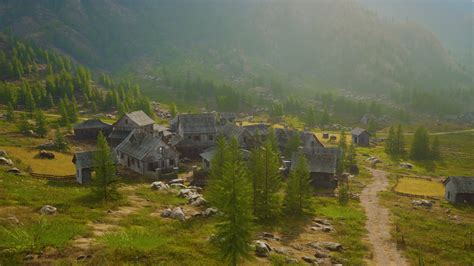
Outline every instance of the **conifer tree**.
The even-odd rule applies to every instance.
[[[72,101],[66,106],[68,115],[68,119],[70,123],[76,123],[79,119],[79,114],[77,104],[75,97],[72,97]]]
[[[59,121],[60,125],[64,126],[68,126],[70,125],[69,116],[68,110],[66,104],[67,104],[64,99],[61,99],[60,102],[59,109],[59,113],[61,116],[60,120]]]
[[[31,125],[28,120],[27,115],[25,113],[21,113],[23,114],[20,114],[20,120],[19,118],[18,128],[20,132],[24,133],[28,131],[33,129]]]
[[[341,154],[339,159],[337,160],[336,171],[337,174],[340,174],[344,172],[346,167],[345,166],[345,160],[347,149],[346,133],[343,129],[340,134],[340,138],[339,140],[338,147],[340,150]]]
[[[395,130],[393,126],[391,126],[387,137],[385,141],[385,149],[384,149],[386,154],[393,156],[394,154],[396,142]]]
[[[46,118],[42,111],[39,109],[38,108],[35,112],[35,120],[36,124],[35,129],[36,134],[41,137],[45,137],[47,134],[48,130],[47,125]]]
[[[290,172],[285,199],[285,203],[286,209],[289,213],[296,215],[300,215],[303,213],[304,209],[310,206],[311,194],[310,178],[309,173],[309,169],[307,161],[304,155],[300,154],[297,161],[296,167]]]
[[[403,130],[401,125],[398,125],[397,131],[395,137],[396,135],[396,155],[402,157],[406,156],[405,143]]]
[[[291,157],[293,153],[297,151],[299,146],[300,146],[303,144],[299,135],[300,134],[294,134],[294,135],[290,137],[285,146],[285,153],[284,155],[289,158]]]
[[[410,158],[414,160],[423,160],[431,158],[431,154],[429,142],[429,137],[427,131],[423,127],[419,127],[416,131],[415,133],[410,152]]]
[[[94,157],[94,167],[96,174],[95,182],[96,192],[97,196],[104,201],[108,201],[115,198],[117,194],[116,186],[118,181],[115,175],[116,171],[115,164],[112,158],[112,153],[110,148],[107,143],[106,139],[102,133],[100,132],[97,139],[97,150]]]
[[[175,118],[177,115],[177,108],[175,103],[172,103],[170,106],[170,112],[171,118]]]
[[[223,158],[214,160],[216,163],[224,162],[223,167],[219,164],[211,164],[211,172],[214,175],[218,174],[216,179],[212,179],[210,183],[210,188],[208,197],[212,205],[216,207],[223,213],[217,226],[215,242],[221,256],[229,265],[236,265],[242,259],[249,257],[251,250],[250,245],[252,238],[252,225],[251,188],[248,176],[248,171],[243,161],[237,141],[233,139],[227,147],[224,140],[220,140],[220,145],[216,154]],[[217,167],[219,169],[212,169]]]
[[[345,162],[346,167],[350,168],[356,166],[357,166],[356,153],[355,145],[351,144],[348,149],[346,156],[346,164]]]
[[[10,122],[14,122],[15,120],[15,115],[13,105],[10,103],[9,102],[7,107],[6,114],[6,120]]]
[[[340,183],[338,189],[338,200],[340,204],[340,205],[344,206],[348,204],[349,200],[349,189],[347,183]]]
[[[54,143],[57,150],[60,151],[64,152],[68,150],[69,150],[69,145],[67,141],[61,131],[59,125],[56,129],[55,134]]]

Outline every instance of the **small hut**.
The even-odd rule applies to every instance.
[[[356,128],[351,131],[352,137],[352,142],[357,145],[360,146],[368,147],[370,142],[370,134],[367,130],[360,128]]]
[[[445,189],[445,198],[452,203],[465,203],[474,204],[474,177],[470,176],[450,176],[444,181]]]
[[[94,159],[96,151],[87,151],[83,152],[75,152],[72,161],[75,165],[76,169],[76,181],[81,184],[83,184],[90,183],[92,179],[92,173],[94,170]],[[115,165],[117,163],[117,159],[114,153],[112,153],[112,159]]]

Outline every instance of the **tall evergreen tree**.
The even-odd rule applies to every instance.
[[[95,181],[96,193],[98,197],[104,201],[108,201],[115,198],[117,194],[116,186],[118,181],[115,174],[116,172],[116,168],[113,159],[111,150],[107,143],[106,139],[102,133],[100,132],[97,139],[97,151],[95,152],[94,163],[94,167],[96,174]]]
[[[300,137],[299,134],[294,134],[294,135],[290,137],[285,146],[285,153],[284,155],[288,158],[290,158],[294,152],[295,152],[299,149],[297,148],[302,145],[302,142]]]
[[[395,136],[396,142],[395,140],[396,146],[396,155],[402,157],[406,156],[405,143],[403,129],[401,125],[398,125],[397,130]]]
[[[414,160],[423,160],[431,158],[431,154],[429,142],[429,136],[425,128],[421,127],[419,127],[416,131],[415,133],[410,152],[410,158]]]
[[[216,207],[223,213],[217,226],[216,243],[222,257],[229,265],[236,265],[241,259],[248,258],[251,250],[250,245],[252,238],[252,223],[253,217],[252,213],[251,190],[247,169],[243,161],[238,144],[235,139],[226,147],[221,140],[222,147],[218,148],[220,154],[223,155],[224,166],[222,169],[222,174],[216,179],[211,180],[210,185],[210,189],[208,197],[212,205]],[[221,167],[213,164],[211,167],[211,172],[220,172],[220,170],[213,171],[213,167]]]
[[[337,161],[336,169],[336,173],[339,174],[343,173],[345,170],[345,160],[347,149],[347,145],[346,134],[344,130],[342,130],[340,134],[340,140],[339,138],[338,148],[340,149],[341,155],[339,159]]]
[[[57,150],[60,151],[64,152],[69,150],[69,145],[67,141],[61,131],[59,125],[56,129],[55,134],[54,143]]]
[[[355,166],[357,166],[356,153],[355,145],[351,144],[348,149],[346,156],[346,161],[345,165],[349,168]]]
[[[35,120],[36,124],[35,129],[36,134],[41,137],[45,137],[46,136],[48,131],[46,118],[42,111],[39,109],[38,108],[35,112]]]
[[[395,130],[393,126],[391,126],[387,137],[385,141],[385,145],[384,149],[386,154],[393,156],[395,152],[396,141]]]
[[[303,213],[304,209],[310,206],[311,192],[310,180],[309,169],[307,161],[304,155],[300,154],[295,168],[291,171],[288,180],[287,185],[288,183],[285,199],[285,205],[288,212],[295,215],[300,215]]]
[[[14,122],[15,120],[15,115],[13,105],[10,103],[9,102],[7,107],[6,114],[6,120],[10,122]]]
[[[441,158],[441,156],[440,145],[439,140],[437,136],[436,135],[432,143],[431,148],[431,158],[435,160],[437,160]]]
[[[59,113],[61,117],[59,121],[60,125],[65,126],[69,126],[70,124],[69,115],[68,111],[67,104],[64,99],[60,99],[59,109]]]

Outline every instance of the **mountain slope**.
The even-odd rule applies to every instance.
[[[44,46],[51,47],[68,54],[82,63],[110,70],[116,70],[128,65],[145,59],[151,67],[165,66],[169,64],[180,65],[189,73],[195,71],[196,66],[228,80],[249,79],[272,73],[286,76],[288,80],[319,81],[334,87],[383,93],[395,89],[408,89],[417,88],[442,90],[452,88],[462,88],[472,86],[468,76],[447,53],[434,35],[414,24],[391,24],[381,20],[352,1],[341,0],[335,1],[323,0],[311,2],[305,1],[238,1],[196,1],[140,0],[136,1],[122,0],[47,0],[43,1],[25,0],[5,0],[0,3],[0,25],[2,29],[11,29],[14,34],[30,39]]]

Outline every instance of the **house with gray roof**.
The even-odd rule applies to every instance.
[[[212,160],[214,157],[216,152],[216,148],[215,147],[211,147],[200,154],[200,156],[202,160],[202,168],[205,170],[209,170],[211,166]],[[244,160],[248,160],[251,152],[245,149],[240,149]]]
[[[174,147],[167,144],[162,138],[152,133],[139,130],[133,130],[125,140],[118,145],[115,149],[119,163],[129,169],[140,174],[152,176],[159,176],[159,174],[171,172],[177,169],[179,161],[179,154]]]
[[[366,130],[362,128],[357,128],[359,127],[355,128],[351,131],[352,137],[352,143],[356,145],[361,146],[368,147],[370,143],[370,133]]]
[[[248,133],[251,138],[248,142],[248,144],[249,148],[253,148],[257,147],[267,139],[272,129],[271,128],[269,124],[262,123],[258,123],[258,124],[245,125],[244,128]]]
[[[115,146],[122,142],[132,131],[136,129],[140,129],[141,131],[153,133],[155,127],[154,124],[155,124],[154,120],[150,118],[147,114],[140,110],[125,114],[118,120],[112,125],[113,130],[108,137],[109,141],[112,146]]]
[[[221,128],[221,132],[220,133],[228,140],[236,139],[238,142],[240,147],[244,148],[248,148],[250,144],[250,139],[251,141],[252,137],[245,127],[235,125],[235,124],[231,123],[227,123]]]
[[[177,116],[177,120],[173,126],[176,130],[176,134],[180,136],[181,140],[176,146],[183,156],[189,157],[191,158],[200,156],[199,154],[210,147],[214,146],[216,138],[221,128],[217,113],[202,113],[198,114],[181,114]]]
[[[106,136],[110,133],[112,129],[112,125],[104,122],[99,119],[89,119],[77,124],[73,126],[74,133],[74,137],[77,139],[84,140],[89,139],[96,140],[99,133],[100,132],[101,132]]]
[[[300,131],[287,128],[275,128],[275,135],[278,142],[279,149],[284,154],[289,141],[296,136],[298,137],[300,141],[305,153],[311,153],[313,149],[319,148],[323,148],[324,146],[319,140],[313,132],[307,131]]]
[[[293,153],[291,161],[291,169],[295,169],[301,154],[305,157],[308,163],[310,173],[311,185],[317,188],[331,189],[335,189],[338,185],[338,181],[336,175],[336,171],[337,163],[340,157],[341,153],[338,148],[326,148],[322,147],[313,149],[310,153],[305,152],[304,148],[300,147],[298,151]]]
[[[75,165],[76,171],[76,181],[81,184],[90,183],[92,178],[92,174],[94,167],[94,160],[96,151],[85,151],[79,152],[74,153],[72,161]],[[112,154],[112,159],[115,164],[117,163],[117,158],[113,152]]]
[[[452,203],[463,203],[474,204],[474,176],[450,176],[444,181],[445,189],[445,198]]]

